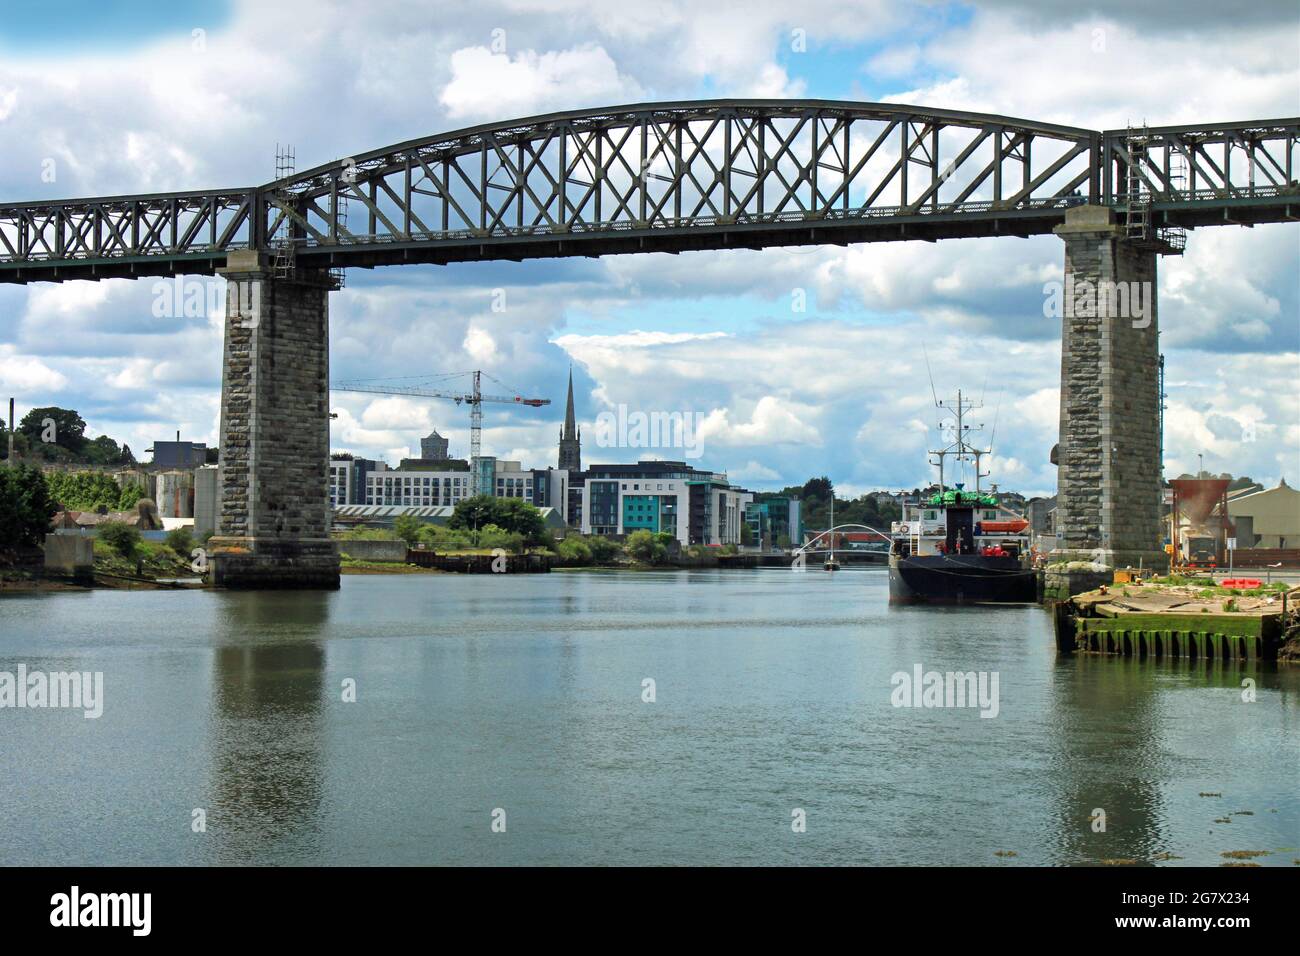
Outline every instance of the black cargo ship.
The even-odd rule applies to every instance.
[[[979,491],[980,460],[991,452],[973,447],[967,439],[973,429],[962,422],[965,414],[973,405],[958,393],[956,404],[936,403],[955,418],[955,423],[940,427],[954,436],[952,442],[931,453],[940,473],[937,493],[905,507],[902,521],[893,523],[889,559],[889,590],[891,603],[1029,603],[1038,599],[1038,575],[1033,566],[1027,520],[1000,507],[995,497]],[[950,460],[959,467],[974,465],[975,490],[966,490],[964,481],[945,488],[945,465]]]

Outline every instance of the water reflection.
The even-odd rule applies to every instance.
[[[1057,794],[1056,861],[1068,864],[1123,859],[1145,862],[1167,849],[1166,812],[1158,783],[1169,775],[1168,755],[1160,746],[1158,728],[1161,718],[1154,665],[1130,659],[1101,659],[1084,656],[1061,659],[1054,672],[1050,729],[1054,737],[1052,755]],[[1105,831],[1094,830],[1094,812],[1103,811]]]
[[[1259,693],[1281,691],[1283,711],[1289,709],[1289,692],[1272,665],[1238,662],[1163,661],[1082,655],[1059,659],[1052,681],[1052,778],[1057,794],[1056,859],[1067,864],[1130,860],[1141,864],[1198,853],[1205,862],[1215,861],[1219,850],[1233,846],[1243,828],[1215,828],[1242,800],[1241,777],[1225,774],[1216,766],[1220,754],[1237,749],[1243,678],[1250,678]],[[1105,831],[1097,833],[1092,824],[1096,809],[1105,811]],[[1231,804],[1216,800],[1225,791]]]
[[[326,655],[321,638],[329,616],[328,596],[309,593],[223,593],[214,663],[214,716],[210,741],[213,776],[208,824],[217,863],[245,863],[264,858],[280,844],[302,851],[320,846],[324,769],[323,695]]]

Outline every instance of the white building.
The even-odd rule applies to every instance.
[[[382,505],[453,506],[474,494],[470,473],[466,471],[383,470],[372,472],[366,476],[365,501],[357,504]]]
[[[746,504],[753,500],[753,493],[730,486],[725,475],[699,471],[681,462],[646,460],[633,465],[592,465],[582,489],[581,529],[584,534],[624,535],[639,530],[671,533],[683,546],[692,544],[715,545],[740,544]]]

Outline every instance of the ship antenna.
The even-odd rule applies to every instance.
[[[923,355],[925,362],[933,400],[936,407],[942,406],[938,399],[933,380],[932,372],[928,358],[928,352],[923,341],[922,343]]]
[[[995,413],[990,436],[989,451],[990,456],[992,455],[996,439],[996,432],[998,417],[1000,410],[1000,403],[1004,393],[1004,388],[999,393],[997,405],[995,407]]]
[[[990,459],[994,452],[996,437],[996,431],[1001,401],[1006,387],[1000,389],[991,431],[988,452]],[[977,476],[979,471],[977,458]],[[977,488],[978,486],[978,476],[977,478]]]

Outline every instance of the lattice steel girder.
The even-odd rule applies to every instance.
[[[1120,207],[1136,198],[1158,210],[1161,224],[1277,221],[1293,218],[1300,194],[1295,182],[1300,119],[1098,132],[999,116],[901,105],[823,101],[711,100],[572,111],[479,126],[386,147],[260,186],[238,189],[0,205],[0,281],[152,275],[214,270],[232,248],[290,246],[302,263],[339,266],[585,255],[759,245],[1049,232],[1071,204],[1091,202]]]
[[[1125,201],[1125,184],[1132,181],[1130,171],[1152,199],[1165,202],[1241,198],[1296,193],[1300,159],[1297,150],[1300,140],[1300,118],[1284,119],[1181,127],[1145,127],[1105,131],[1102,135],[1102,195],[1108,204],[1119,205]]]

